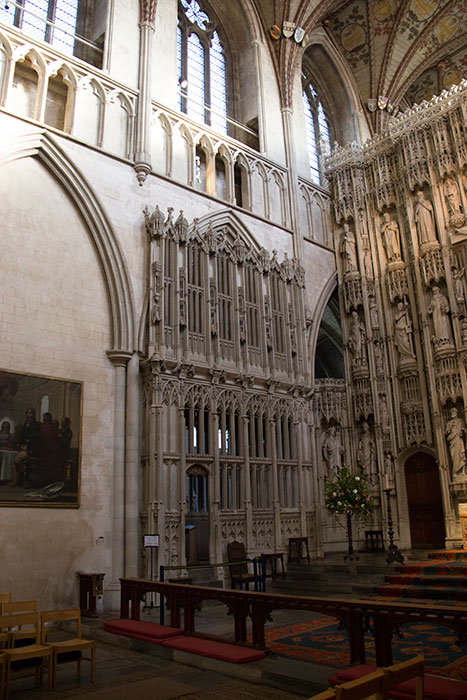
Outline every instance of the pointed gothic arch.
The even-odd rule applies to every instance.
[[[38,130],[33,132],[19,133],[14,139],[0,140],[0,168],[2,163],[33,156],[37,158],[51,173],[61,185],[83,218],[104,277],[110,318],[110,327],[109,350],[117,350],[125,352],[133,352],[135,339],[133,301],[130,280],[125,260],[103,209],[91,187],[48,132]]]

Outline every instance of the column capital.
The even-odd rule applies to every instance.
[[[107,350],[107,355],[114,366],[121,366],[126,367],[133,354],[132,352],[119,349],[113,350]]]
[[[154,27],[157,5],[158,0],[140,0],[141,22],[142,24],[147,23]]]

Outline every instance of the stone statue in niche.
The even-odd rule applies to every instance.
[[[412,323],[407,306],[401,300],[397,305],[394,317],[394,322],[395,344],[400,354],[401,360],[405,358],[415,359],[415,355],[413,346]]]
[[[457,214],[461,213],[462,209],[458,185],[457,184],[452,177],[447,177],[444,183],[444,189],[447,206],[450,216],[454,216]]]
[[[400,246],[400,236],[398,222],[391,220],[390,213],[386,212],[383,215],[383,224],[380,231],[386,256],[387,262],[393,262],[401,259]]]
[[[384,432],[388,432],[390,427],[388,406],[387,399],[385,394],[380,394],[380,411],[381,425]]]
[[[335,475],[342,465],[342,456],[344,452],[341,442],[340,434],[337,430],[336,425],[330,425],[326,431],[322,445],[322,455],[325,467],[326,476],[331,476]]]
[[[342,238],[340,245],[340,249],[343,265],[343,270],[344,274],[350,273],[358,271],[355,237],[350,230],[349,224],[345,223],[343,227]]]
[[[454,407],[450,409],[450,418],[446,425],[445,432],[449,448],[452,464],[452,475],[453,481],[464,481],[467,471],[467,461],[465,445],[466,426],[464,420],[458,416],[458,409]]]
[[[467,347],[467,318],[462,318],[460,322],[461,336],[462,340],[462,344]]]
[[[370,320],[372,328],[379,328],[379,321],[378,316],[377,305],[376,300],[374,296],[369,296],[369,308]]]
[[[382,375],[384,372],[384,367],[383,350],[379,341],[374,342],[374,353],[376,373],[378,375]]]
[[[394,488],[395,484],[395,468],[393,456],[390,452],[386,452],[384,459],[384,489],[390,489]]]
[[[371,483],[374,483],[374,478],[377,474],[376,451],[375,441],[370,430],[370,427],[366,420],[362,424],[362,429],[357,450],[357,463],[360,469],[368,476]]]
[[[365,346],[366,338],[366,334],[364,322],[360,318],[357,311],[352,311],[349,338],[349,347],[353,357],[353,363],[356,368],[365,364],[366,364]]]
[[[368,249],[364,251],[364,265],[365,275],[368,279],[372,279],[374,275],[373,268],[372,258],[371,257],[371,253],[369,249]]]
[[[453,285],[454,293],[459,312],[465,315],[465,295],[463,281],[462,281],[464,276],[465,268],[462,268],[462,270],[458,270],[456,266],[452,266],[452,273]]]
[[[444,343],[444,344],[452,342],[452,335],[449,314],[450,307],[447,299],[436,285],[433,289],[433,294],[431,303],[428,309],[428,313],[432,315],[434,332],[433,339],[434,343]]]
[[[424,243],[437,242],[434,217],[433,207],[430,201],[425,198],[425,193],[421,190],[416,193],[415,214],[415,221],[417,228],[418,237],[420,245],[424,244]]]

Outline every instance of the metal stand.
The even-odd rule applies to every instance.
[[[392,489],[387,487],[384,491],[386,497],[387,509],[388,525],[388,529],[389,543],[387,556],[386,561],[388,565],[395,561],[397,561],[402,564],[404,563],[404,557],[394,542],[394,533],[392,516],[392,512],[390,502],[390,496]]]

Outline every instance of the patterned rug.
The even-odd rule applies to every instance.
[[[266,631],[266,642],[268,650],[274,654],[294,659],[316,663],[342,669],[350,666],[348,637],[346,630],[340,629],[335,619],[331,617],[325,617],[320,619],[277,628]],[[393,640],[393,662],[406,660],[418,654],[424,654],[429,672],[462,680],[467,680],[467,647],[457,647],[455,635],[448,628],[425,622],[403,626],[403,637]],[[367,663],[375,663],[375,650],[372,636],[368,633],[365,638]]]

